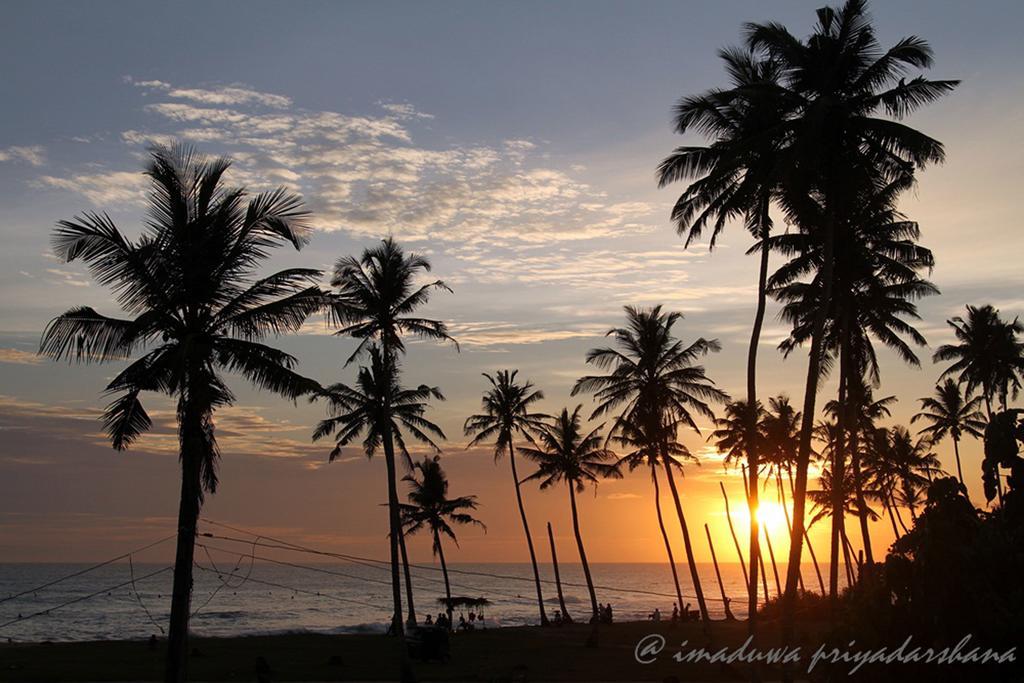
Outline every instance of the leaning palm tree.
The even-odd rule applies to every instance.
[[[530,382],[518,383],[516,379],[517,370],[500,370],[493,376],[483,373],[492,386],[482,397],[482,413],[470,416],[463,427],[467,436],[473,436],[470,447],[493,439],[495,461],[507,451],[515,489],[517,503],[533,569],[541,626],[549,624],[545,611],[538,566],[521,492],[516,466],[514,438],[517,434],[532,443],[532,434],[539,430],[548,416],[541,413],[531,412],[531,406],[543,399],[543,393]]]
[[[752,419],[761,427],[765,412],[760,403],[754,404],[753,410],[746,401],[734,401],[725,405],[724,416],[716,418],[714,422],[717,427],[709,436],[709,440],[713,439],[718,452],[724,454],[723,463],[726,468],[735,462],[740,461],[755,449],[764,450],[759,444],[764,440],[760,429],[753,435],[747,427]]]
[[[433,551],[440,561],[446,592],[446,609],[450,629],[452,619],[452,598],[448,572],[442,544],[442,535],[448,537],[458,545],[458,540],[451,524],[464,525],[474,524],[486,530],[486,526],[469,513],[478,507],[475,496],[448,498],[448,480],[440,464],[440,456],[426,457],[420,462],[415,463],[413,473],[405,476],[404,480],[410,483],[409,503],[401,506],[403,527],[405,535],[412,535],[426,528],[431,534]]]
[[[774,96],[780,75],[779,61],[759,58],[747,51],[727,49],[719,52],[731,81],[729,89],[717,89],[682,99],[675,108],[675,131],[681,135],[695,129],[713,140],[708,146],[680,146],[660,164],[658,171],[659,188],[683,179],[695,179],[678,199],[672,211],[672,218],[680,235],[686,234],[686,247],[701,237],[709,221],[714,221],[708,248],[713,249],[724,226],[732,219],[742,218],[748,230],[761,245],[760,251],[756,308],[747,355],[747,405],[757,405],[756,380],[757,355],[766,307],[767,278],[770,249],[767,239],[773,226],[770,210],[781,184],[779,153],[784,138],[787,101]],[[747,484],[750,527],[750,553],[752,570],[749,576],[748,597],[749,629],[754,634],[757,609],[757,571],[760,558],[757,479],[760,467],[756,446],[758,427],[754,414],[750,412],[744,441],[752,449],[739,455],[746,457],[750,480]]]
[[[808,200],[822,206],[821,221],[813,228],[820,233],[823,247],[819,271],[822,284],[819,309],[812,323],[798,456],[794,502],[793,536],[798,542],[804,531],[807,477],[822,356],[822,337],[832,296],[834,262],[841,217],[860,200],[848,190],[877,182],[887,183],[944,157],[941,143],[898,121],[955,88],[956,81],[933,81],[918,75],[906,81],[908,70],[928,68],[933,61],[930,46],[917,37],[905,38],[886,51],[879,45],[864,0],[848,0],[840,9],[826,7],[817,11],[818,21],[810,37],[801,41],[778,23],[750,24],[745,27],[747,47],[760,58],[777,61],[781,72],[776,96],[787,102],[786,134],[779,162],[783,170],[785,203],[789,208]],[[784,608],[784,641],[792,643],[802,543],[791,543]]]
[[[281,189],[249,197],[244,190],[227,186],[223,179],[231,163],[226,159],[206,159],[187,146],[153,147],[145,173],[150,182],[149,217],[139,239],[128,239],[106,214],[90,213],[59,223],[53,239],[53,254],[68,262],[83,260],[96,280],[110,288],[129,319],[110,318],[89,307],[76,307],[51,321],[42,335],[39,352],[54,359],[84,362],[132,361],[106,385],[106,392],[115,396],[102,417],[114,449],[126,450],[152,423],[140,400],[141,392],[163,393],[176,401],[182,479],[166,673],[166,681],[182,681],[186,678],[188,629],[195,536],[203,494],[216,492],[219,450],[214,431],[215,411],[235,400],[222,375],[226,372],[239,373],[257,386],[293,399],[317,389],[317,384],[294,373],[296,358],[259,342],[265,338],[298,329],[311,313],[323,306],[323,294],[316,285],[320,271],[295,268],[257,279],[256,272],[274,247],[288,244],[298,249],[307,241],[306,212],[299,197]]]
[[[649,468],[654,489],[654,501],[659,529],[664,543],[679,606],[684,604],[672,547],[665,526],[660,501],[659,472],[665,452],[669,455],[665,461],[682,476],[684,462],[688,461],[699,465],[699,461],[678,439],[679,423],[653,424],[634,419],[626,418],[619,423],[617,432],[613,435],[612,440],[629,450],[619,460],[619,466],[626,465],[630,472],[643,467]]]
[[[537,434],[537,447],[521,447],[521,453],[537,464],[537,470],[523,481],[539,480],[541,491],[562,482],[568,486],[574,533],[592,606],[592,622],[597,623],[600,615],[595,589],[580,530],[576,499],[576,494],[584,491],[588,484],[597,485],[599,479],[608,477],[621,478],[621,472],[614,460],[615,454],[603,447],[603,440],[600,434],[603,424],[584,434],[580,413],[583,406],[577,406],[571,414],[565,407],[560,414],[547,422]]]
[[[445,322],[418,317],[415,312],[429,300],[431,293],[437,290],[451,291],[442,280],[419,283],[420,277],[431,270],[430,260],[413,253],[407,254],[391,236],[374,247],[365,249],[359,258],[348,256],[340,258],[335,266],[331,284],[334,289],[330,298],[329,312],[340,328],[335,334],[351,336],[360,342],[346,364],[363,355],[370,344],[376,342],[385,361],[382,365],[383,372],[400,371],[399,355],[405,353],[404,336],[455,342],[449,334]],[[406,544],[399,528],[398,541],[405,578],[410,623],[415,624],[416,620]],[[382,437],[386,444],[394,439],[386,424]],[[393,569],[397,577],[397,564]]]
[[[963,476],[959,450],[959,442],[964,433],[978,438],[982,437],[986,423],[984,416],[980,409],[982,399],[978,396],[971,397],[965,396],[960,387],[954,380],[947,378],[944,383],[936,386],[933,396],[920,399],[922,411],[914,415],[911,419],[912,424],[922,419],[929,424],[920,430],[920,434],[926,436],[934,443],[938,443],[948,435],[952,438],[959,480],[966,492],[966,487]]]
[[[401,516],[396,482],[397,472],[395,445],[407,462],[411,462],[403,430],[438,453],[440,449],[431,437],[446,438],[440,428],[424,417],[428,399],[444,400],[438,388],[422,385],[414,389],[402,389],[393,358],[387,358],[375,344],[365,347],[372,363],[360,368],[355,386],[338,383],[325,388],[318,396],[327,400],[329,417],[318,424],[313,435],[314,441],[334,435],[336,444],[329,457],[330,462],[340,456],[343,447],[363,434],[362,447],[368,458],[383,449],[387,473],[390,559],[392,567],[393,614],[392,629],[401,639],[402,633],[401,581],[398,562],[401,533]],[[413,678],[405,646],[402,642],[400,658],[402,681]]]
[[[686,346],[672,334],[672,328],[683,316],[676,312],[663,313],[660,305],[648,310],[626,306],[627,327],[610,329],[607,335],[614,338],[617,348],[607,347],[591,349],[587,354],[587,362],[609,372],[604,375],[583,376],[573,387],[572,393],[593,392],[598,403],[590,418],[621,410],[610,432],[615,435],[624,421],[644,423],[649,434],[659,434],[658,425],[671,424],[700,431],[694,416],[715,419],[709,402],[724,401],[728,398],[707,376],[703,367],[693,364],[698,359],[721,348],[717,341],[700,338]],[[697,601],[705,627],[710,621],[678,490],[671,455],[664,444],[657,444],[662,447],[661,460],[674,501]]]

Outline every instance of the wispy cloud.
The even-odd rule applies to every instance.
[[[15,161],[26,162],[33,166],[41,166],[45,164],[46,160],[44,149],[40,146],[12,146],[4,149],[0,149],[0,162]]]
[[[149,100],[142,108],[154,117],[151,129],[122,131],[121,139],[130,145],[176,137],[225,151],[236,160],[233,180],[257,190],[283,183],[306,194],[317,228],[327,231],[341,230],[360,237],[391,233],[400,238],[477,246],[488,250],[499,246],[538,245],[641,233],[653,229],[646,221],[654,209],[645,203],[614,199],[578,178],[578,171],[553,167],[538,142],[514,138],[498,144],[427,146],[417,143],[418,127],[434,118],[406,102],[377,102],[378,113],[361,115],[303,109],[284,96],[260,92],[244,85],[185,87],[158,80],[137,80],[129,77],[125,80]],[[43,175],[38,184],[79,192],[94,204],[130,203],[140,200],[142,179],[138,173],[119,171]]]
[[[37,365],[43,362],[44,359],[37,354],[32,352],[28,352],[17,349],[9,348],[0,348],[0,363],[24,365]]]

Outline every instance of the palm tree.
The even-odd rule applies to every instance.
[[[383,358],[382,371],[401,370],[397,357],[405,351],[403,336],[456,342],[449,334],[445,322],[417,317],[415,311],[428,302],[432,291],[439,290],[452,291],[440,280],[418,284],[421,275],[431,270],[429,259],[412,253],[407,254],[391,236],[374,247],[365,249],[359,259],[349,256],[340,258],[335,265],[331,284],[335,289],[331,295],[329,311],[340,327],[336,334],[352,336],[360,342],[346,364],[364,354],[369,344],[377,341]],[[410,623],[414,625],[416,621],[407,551],[400,527],[391,530],[396,535],[404,569]],[[393,450],[392,437],[386,424],[382,438],[386,446],[384,455]],[[397,562],[392,570],[398,578]],[[392,513],[397,524],[397,510]]]
[[[967,305],[967,319],[957,316],[946,322],[953,330],[958,343],[940,346],[932,357],[935,362],[954,361],[941,375],[940,379],[956,375],[959,384],[963,384],[968,395],[979,389],[986,406],[987,418],[992,419],[993,406],[998,399],[1005,411],[1008,396],[1017,397],[1021,384],[1021,375],[1024,370],[1024,344],[1018,336],[1024,333],[1024,325],[1017,319],[1006,321],[1001,318],[997,309],[990,305],[978,307]]]
[[[537,447],[523,447],[520,452],[538,465],[537,470],[523,481],[539,480],[541,491],[561,482],[566,483],[569,491],[573,528],[592,606],[592,620],[595,624],[599,619],[599,607],[580,529],[576,500],[576,494],[584,492],[588,484],[597,485],[600,478],[622,478],[617,464],[607,462],[615,458],[614,453],[604,448],[600,434],[603,423],[585,435],[582,429],[580,412],[583,406],[577,406],[571,415],[565,407],[561,413],[543,426],[537,433]]]
[[[411,462],[403,430],[438,453],[440,449],[431,437],[445,439],[442,429],[424,417],[429,399],[444,400],[438,388],[421,385],[414,390],[401,387],[394,359],[384,354],[376,344],[369,344],[363,350],[370,358],[370,365],[359,368],[355,386],[338,383],[325,388],[319,395],[328,401],[329,417],[319,423],[313,435],[314,442],[334,434],[336,444],[329,457],[330,462],[340,456],[342,448],[363,434],[362,447],[368,457],[372,457],[380,448],[384,452],[388,478],[389,538],[392,569],[392,583],[394,610],[392,626],[397,635],[402,636],[401,580],[398,568],[399,542],[401,535],[401,516],[396,480],[395,444],[407,462]],[[405,654],[402,663],[403,680],[411,675]],[[404,643],[400,649],[405,652]]]
[[[931,252],[915,243],[920,235],[918,224],[907,219],[895,209],[899,196],[908,186],[906,177],[880,188],[866,187],[862,201],[837,221],[843,228],[834,241],[837,247],[833,273],[833,293],[822,334],[823,374],[831,368],[833,356],[839,356],[839,398],[825,407],[836,419],[836,440],[830,454],[833,469],[837,473],[832,525],[831,596],[838,597],[838,556],[845,533],[841,486],[850,480],[859,491],[863,489],[856,449],[855,423],[865,386],[864,375],[877,383],[881,377],[873,340],[879,340],[910,365],[920,365],[911,344],[924,345],[925,340],[911,323],[919,317],[914,299],[937,293],[937,288],[917,274],[935,264]],[[820,232],[804,229],[796,233],[770,238],[775,247],[794,257],[770,278],[771,293],[784,302],[782,317],[794,324],[790,337],[780,346],[787,354],[809,337],[817,315],[823,283],[816,277],[805,283],[797,278],[814,272],[823,257]],[[822,222],[820,207],[811,203],[800,208],[802,225],[814,226]],[[854,477],[845,477],[848,455],[854,470]],[[862,531],[866,535],[866,517],[861,515]]]
[[[848,0],[840,9],[826,7],[817,11],[818,22],[810,38],[801,41],[778,23],[748,24],[745,30],[747,47],[759,57],[777,61],[781,72],[776,96],[786,102],[785,144],[780,152],[780,164],[784,171],[784,201],[790,208],[808,200],[822,207],[820,224],[813,227],[821,234],[822,258],[818,269],[821,285],[818,311],[813,318],[798,456],[794,502],[793,538],[798,541],[791,544],[784,609],[784,641],[792,641],[806,502],[807,477],[822,356],[822,337],[832,296],[834,262],[840,218],[860,201],[850,190],[879,182],[888,183],[932,162],[941,162],[944,155],[942,144],[898,121],[922,106],[934,101],[954,88],[956,81],[933,81],[920,76],[905,80],[907,70],[928,68],[933,60],[928,43],[916,37],[904,38],[887,51],[880,48],[863,0]],[[877,116],[883,111],[893,118]]]
[[[959,450],[959,441],[964,433],[981,439],[986,423],[984,416],[980,409],[981,397],[977,396],[971,397],[965,396],[960,387],[954,380],[947,378],[944,383],[936,386],[933,396],[920,399],[922,410],[911,418],[911,424],[924,419],[929,425],[920,430],[920,434],[926,436],[934,443],[939,443],[948,435],[952,437],[959,481],[967,492],[963,476]]]
[[[715,89],[694,97],[683,98],[676,107],[675,130],[681,135],[694,128],[714,140],[709,146],[679,146],[658,168],[659,188],[675,181],[703,176],[691,183],[676,203],[672,213],[679,235],[686,234],[686,245],[700,238],[708,221],[716,219],[708,247],[713,249],[719,234],[729,220],[742,217],[748,229],[761,244],[756,308],[747,357],[747,405],[757,405],[756,380],[757,354],[766,306],[766,287],[770,249],[767,240],[772,228],[770,209],[780,184],[778,156],[786,104],[784,100],[770,95],[776,90],[779,74],[778,61],[756,59],[751,53],[729,48],[718,53],[729,72],[732,87],[727,90]],[[758,519],[758,489],[759,455],[756,450],[758,425],[750,413],[744,441],[752,448],[745,454],[750,480],[747,486],[750,527],[750,551],[752,571],[749,576],[748,599],[749,629],[754,634],[757,609],[757,571],[760,555]]]
[[[937,457],[931,449],[932,443],[928,438],[922,437],[915,440],[906,427],[898,425],[890,429],[889,446],[889,454],[894,472],[900,484],[897,498],[910,512],[912,519],[916,520],[916,506],[920,501],[922,492],[935,476],[943,474]]]
[[[528,381],[521,384],[516,382],[517,370],[499,370],[494,377],[484,373],[491,386],[482,399],[482,413],[470,416],[465,422],[464,429],[467,436],[473,436],[470,447],[493,439],[495,444],[494,455],[496,461],[504,452],[508,453],[517,502],[530,556],[534,576],[541,626],[549,623],[546,615],[537,561],[520,488],[520,482],[516,468],[514,436],[518,434],[532,443],[532,434],[539,430],[547,416],[543,414],[531,412],[531,406],[543,399],[543,393]]]
[[[254,384],[293,400],[319,386],[293,372],[296,358],[259,342],[269,336],[296,330],[324,301],[316,284],[320,271],[295,268],[257,279],[256,274],[272,248],[288,244],[299,250],[308,239],[307,216],[299,197],[281,189],[249,197],[244,190],[225,186],[224,175],[231,163],[225,158],[207,159],[185,146],[154,146],[145,173],[150,182],[149,217],[139,239],[128,239],[106,214],[88,212],[59,224],[53,239],[53,253],[66,262],[83,260],[96,280],[110,288],[129,319],[107,317],[87,306],[73,308],[49,322],[42,336],[39,352],[52,358],[87,363],[132,361],[107,384],[105,391],[116,396],[103,413],[104,428],[116,450],[125,450],[152,424],[139,398],[142,392],[163,393],[176,401],[182,479],[166,673],[166,681],[183,681],[187,675],[187,647],[195,535],[204,493],[216,492],[219,451],[213,427],[216,409],[232,404],[235,397],[223,379],[223,372],[239,373]]]
[[[615,435],[625,421],[642,423],[649,434],[660,434],[659,426],[669,424],[690,428],[700,433],[693,414],[714,420],[709,401],[726,401],[727,395],[715,387],[702,366],[693,365],[697,359],[721,348],[716,340],[698,339],[687,347],[672,335],[672,327],[683,316],[676,312],[662,313],[660,305],[648,310],[626,306],[627,327],[611,329],[606,335],[613,337],[618,348],[607,347],[591,349],[587,354],[587,362],[609,372],[605,375],[586,376],[579,379],[573,387],[572,396],[582,392],[593,392],[598,403],[591,418],[622,409],[610,433]],[[674,466],[666,444],[661,445],[661,460],[674,501],[683,536],[684,546],[698,604],[705,626],[710,622],[674,475]]]
[[[724,416],[716,418],[714,422],[718,428],[711,433],[708,439],[714,439],[717,450],[724,455],[723,464],[726,468],[735,461],[740,461],[756,448],[759,453],[766,449],[758,445],[764,441],[761,429],[752,435],[748,427],[752,419],[760,427],[766,412],[760,403],[754,404],[753,410],[746,401],[735,401],[726,404]]]
[[[486,526],[469,513],[478,507],[475,496],[448,498],[448,481],[437,456],[415,463],[415,472],[402,478],[410,484],[409,503],[401,505],[404,531],[405,535],[412,535],[423,529],[428,529],[432,537],[434,554],[440,559],[446,594],[446,609],[450,628],[452,620],[452,597],[447,567],[442,544],[442,535],[447,536],[458,545],[458,541],[451,524],[463,525],[474,524],[486,530]]]
[[[699,464],[698,459],[678,440],[677,436],[680,425],[676,423],[656,425],[627,418],[620,423],[617,432],[611,439],[630,450],[620,458],[618,466],[627,465],[630,472],[641,467],[649,467],[655,495],[654,500],[659,528],[665,547],[679,605],[684,604],[672,547],[665,527],[660,502],[660,487],[658,473],[665,452],[668,456],[666,462],[682,476],[683,462],[688,461]]]

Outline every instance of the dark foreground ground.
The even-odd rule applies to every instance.
[[[686,649],[708,644],[698,624],[634,623],[601,626],[597,648],[586,646],[592,629],[584,624],[552,628],[493,629],[453,635],[451,642],[451,659],[445,663],[415,663],[417,678],[423,681],[660,681],[674,675],[681,681],[744,681],[743,669],[706,664],[679,664],[670,657],[682,641],[689,641]],[[396,678],[395,639],[377,635],[348,635],[336,636],[303,634],[233,638],[194,638],[189,644],[197,650],[189,662],[189,679],[199,681],[256,681],[259,656],[267,662],[270,681],[387,681]],[[0,644],[0,681],[159,681],[163,672],[164,644],[153,650],[140,640],[41,644]],[[668,644],[653,665],[639,665],[633,653],[639,640],[653,633],[663,634]],[[745,624],[720,622],[714,625],[714,646],[738,646],[745,638]]]
[[[746,667],[703,663],[677,663],[671,656],[685,640],[684,651],[709,644],[699,624],[647,623],[604,624],[599,631],[597,648],[586,646],[592,627],[584,625],[495,629],[452,635],[449,662],[415,663],[415,673],[420,681],[661,681],[673,675],[680,681],[745,681]],[[396,640],[380,635],[325,635],[299,634],[226,638],[194,638],[190,645],[196,649],[190,661],[189,678],[198,681],[257,681],[258,660],[261,656],[269,667],[268,681],[383,681],[396,679]],[[155,651],[139,640],[42,644],[0,644],[0,681],[148,681],[161,679],[164,651],[163,642]],[[713,648],[738,647],[746,638],[745,622],[715,622],[713,630]],[[653,633],[664,635],[667,645],[654,664],[641,665],[633,655],[639,640]],[[771,622],[765,622],[765,647],[777,644],[777,631]]]

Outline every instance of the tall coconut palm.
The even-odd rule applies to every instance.
[[[673,424],[700,432],[694,416],[715,419],[709,402],[726,401],[727,395],[715,387],[702,366],[694,365],[696,360],[721,348],[717,341],[699,338],[687,347],[673,335],[672,327],[683,317],[679,312],[662,313],[660,305],[648,310],[626,306],[627,327],[610,329],[607,335],[615,340],[617,346],[591,349],[587,354],[587,362],[609,373],[579,378],[571,393],[593,392],[598,403],[591,417],[621,411],[610,432],[614,435],[625,420],[650,425],[646,429],[649,434],[659,434],[659,425]],[[662,464],[673,498],[684,541],[684,547],[699,608],[706,626],[710,621],[675,478],[674,466],[666,444],[662,444]]]
[[[819,309],[812,323],[795,486],[793,536],[798,542],[804,531],[807,476],[822,355],[822,336],[832,295],[834,260],[841,217],[860,200],[848,190],[877,182],[888,183],[932,162],[941,162],[944,155],[941,143],[898,121],[924,105],[933,102],[956,87],[956,81],[933,81],[920,76],[905,80],[909,69],[925,69],[932,64],[931,48],[917,37],[904,38],[887,50],[880,48],[863,0],[848,0],[840,9],[827,7],[817,11],[818,21],[810,37],[801,41],[779,23],[749,24],[745,29],[747,47],[758,56],[777,61],[781,71],[777,96],[787,102],[786,138],[780,163],[784,169],[786,203],[791,207],[808,199],[822,206],[821,223],[813,228],[822,234],[822,258],[818,271],[822,283]],[[791,543],[784,608],[784,640],[792,642],[802,542]]]
[[[862,394],[865,374],[875,381],[881,376],[873,340],[879,340],[909,364],[920,365],[911,344],[922,345],[926,342],[911,323],[919,318],[914,300],[938,292],[933,285],[919,276],[919,271],[930,269],[935,262],[930,251],[915,243],[921,233],[916,223],[907,220],[894,208],[901,192],[909,186],[907,177],[884,186],[864,188],[862,201],[837,222],[843,228],[834,240],[837,248],[833,271],[833,292],[820,340],[823,357],[822,373],[831,369],[833,357],[839,356],[839,399],[825,407],[835,415],[836,439],[829,452],[832,471],[836,472],[832,521],[830,595],[837,599],[839,555],[845,535],[845,526],[842,485],[849,481],[862,490],[853,424],[859,411],[859,398]],[[820,232],[803,228],[799,232],[771,238],[774,245],[792,257],[770,280],[773,295],[785,302],[782,317],[794,324],[790,337],[780,346],[787,354],[809,337],[817,316],[823,282],[817,276],[805,283],[797,278],[815,272],[824,255]],[[799,209],[803,226],[821,224],[820,207],[808,202]],[[854,465],[854,476],[846,477],[845,468]]]
[[[531,412],[532,406],[543,399],[543,393],[528,381],[521,383],[516,381],[517,370],[499,370],[494,376],[484,373],[491,386],[482,397],[482,413],[470,416],[464,424],[465,435],[473,437],[469,447],[494,440],[494,457],[496,461],[507,451],[523,529],[526,539],[533,571],[541,625],[548,625],[536,556],[520,487],[520,482],[516,466],[514,437],[518,435],[532,443],[532,434],[539,430],[548,416],[541,413]]]
[[[683,471],[683,463],[688,461],[699,464],[698,460],[677,438],[680,425],[676,423],[664,424],[656,424],[628,418],[619,423],[618,428],[612,439],[628,450],[619,460],[619,466],[626,465],[631,472],[639,468],[649,468],[654,489],[654,501],[659,528],[665,547],[679,606],[684,604],[672,547],[665,526],[660,501],[659,471],[662,465],[664,453],[668,453],[667,463],[681,475]]]
[[[1008,395],[1016,398],[1021,385],[1021,377],[1024,372],[1024,342],[1019,338],[1024,332],[1024,325],[1017,319],[1006,321],[1001,318],[997,309],[990,305],[977,307],[968,305],[966,319],[958,316],[946,321],[956,336],[957,343],[939,346],[933,357],[934,362],[952,361],[951,365],[941,374],[940,379],[956,375],[959,384],[963,384],[968,395],[980,389],[986,408],[987,417],[991,420],[997,400],[1006,409]]]
[[[439,453],[440,449],[433,438],[445,439],[442,429],[424,417],[429,399],[444,400],[438,388],[422,385],[414,389],[406,389],[401,386],[394,358],[385,355],[376,344],[368,344],[363,351],[369,355],[370,366],[360,367],[355,386],[338,383],[325,388],[319,396],[327,400],[329,417],[319,423],[313,435],[314,442],[334,434],[336,444],[329,457],[331,462],[341,454],[342,448],[361,436],[363,449],[368,458],[383,450],[386,464],[389,517],[389,538],[394,609],[392,627],[397,635],[402,636],[401,579],[399,569],[399,540],[401,536],[401,514],[397,488],[396,445],[406,461],[411,462],[403,431]],[[412,677],[407,658],[402,654],[402,678]]]
[[[770,251],[767,240],[773,225],[770,210],[781,181],[778,153],[783,140],[786,100],[774,96],[780,71],[776,60],[757,59],[749,52],[729,48],[718,53],[730,76],[731,88],[717,89],[682,99],[676,107],[675,130],[681,135],[695,129],[713,140],[709,146],[680,146],[660,164],[658,171],[659,188],[683,179],[696,178],[676,202],[672,214],[678,233],[686,236],[686,247],[701,237],[708,221],[715,220],[708,246],[713,249],[719,234],[730,219],[743,218],[747,228],[762,245],[760,251],[756,307],[747,356],[747,405],[758,405],[756,386],[757,355],[766,307],[766,286]],[[748,577],[748,598],[749,630],[754,634],[757,614],[757,571],[760,558],[757,479],[760,466],[756,447],[758,426],[751,412],[744,441],[751,447],[745,454],[750,480],[747,484],[750,527],[750,551],[752,571]]]
[[[329,311],[340,328],[335,334],[350,336],[360,341],[346,365],[364,354],[369,344],[376,342],[384,359],[381,371],[400,370],[399,355],[405,352],[403,337],[408,336],[419,338],[454,342],[444,322],[418,317],[417,310],[428,302],[431,294],[437,290],[451,291],[442,280],[420,283],[420,277],[432,269],[428,259],[413,253],[407,254],[391,236],[374,247],[365,249],[359,258],[348,256],[340,258],[335,265],[331,283],[334,290],[331,295]],[[395,530],[404,570],[410,623],[416,622],[411,579],[405,542],[400,529]],[[386,445],[394,439],[386,424],[382,437]]]
[[[911,424],[923,419],[928,424],[918,433],[927,437],[934,443],[939,443],[948,435],[953,441],[958,477],[966,493],[966,485],[964,481],[959,450],[959,442],[964,433],[978,438],[982,437],[986,423],[984,416],[980,409],[982,399],[978,396],[965,396],[960,386],[953,380],[948,378],[941,384],[936,386],[932,396],[919,399],[922,410],[911,418]]]
[[[595,589],[581,534],[575,494],[584,492],[589,484],[596,485],[601,478],[621,478],[621,473],[615,461],[615,454],[603,446],[603,439],[600,434],[603,424],[584,434],[580,413],[583,406],[577,406],[571,414],[565,407],[560,414],[546,423],[537,433],[537,447],[521,447],[521,453],[537,464],[537,470],[523,480],[539,480],[541,491],[564,481],[569,491],[573,528],[592,606],[592,619],[596,624],[600,615]]]
[[[52,358],[87,363],[130,361],[106,386],[106,392],[115,396],[102,417],[114,449],[125,450],[152,424],[139,398],[142,391],[162,393],[175,400],[182,474],[177,541],[165,680],[185,680],[194,546],[198,516],[205,493],[216,492],[219,450],[214,431],[216,409],[235,402],[222,373],[239,373],[258,387],[293,399],[317,389],[317,384],[294,373],[296,358],[259,342],[267,337],[295,330],[323,303],[323,294],[315,285],[320,271],[294,268],[260,278],[255,275],[274,247],[290,245],[299,250],[307,240],[307,215],[300,198],[282,189],[250,196],[242,189],[226,186],[224,176],[231,163],[226,159],[207,159],[186,146],[152,147],[145,173],[150,183],[148,219],[138,240],[126,237],[106,214],[89,212],[59,224],[53,238],[53,254],[67,262],[83,260],[95,280],[111,289],[128,319],[108,317],[86,306],[71,309],[50,322],[42,335],[39,352]]]
[[[401,505],[403,526],[405,535],[412,535],[424,529],[431,533],[433,553],[440,559],[446,594],[446,610],[450,627],[452,620],[452,598],[448,572],[442,542],[442,535],[449,538],[458,545],[458,541],[452,525],[476,525],[486,530],[486,526],[472,516],[471,511],[477,510],[476,496],[448,497],[449,482],[440,464],[439,456],[425,458],[414,465],[414,472],[402,478],[410,484],[409,503]]]

